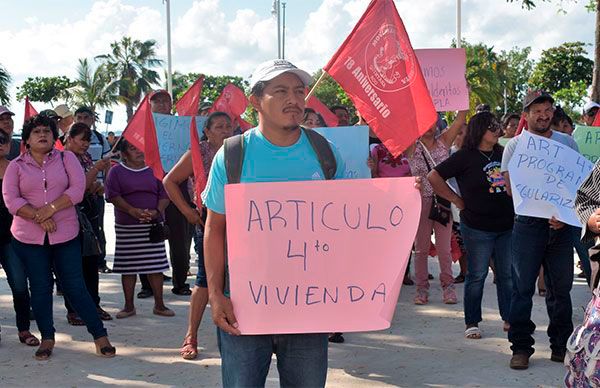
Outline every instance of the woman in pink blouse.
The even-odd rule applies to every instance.
[[[61,283],[64,294],[85,323],[89,333],[93,335],[97,354],[104,357],[113,357],[117,351],[109,342],[107,332],[97,314],[96,307],[87,290],[83,280],[78,218],[74,206],[82,200],[85,188],[85,177],[82,167],[73,153],[56,151],[53,147],[58,136],[55,121],[39,115],[33,117],[24,124],[22,140],[28,150],[10,163],[5,173],[2,191],[7,208],[14,217],[11,229],[15,251],[23,262],[30,281],[31,303],[42,338],[41,344],[35,354],[36,360],[49,360],[53,350],[55,333],[52,309],[53,269]]]

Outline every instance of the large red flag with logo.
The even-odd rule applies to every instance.
[[[243,90],[232,83],[228,83],[224,88],[221,94],[215,102],[214,102],[210,112],[220,111],[228,114],[233,122],[238,117],[244,113],[248,105],[248,101]]]
[[[201,93],[203,84],[204,76],[200,76],[185,93],[179,100],[176,104],[176,110],[179,116],[197,116]]]
[[[316,97],[312,94],[306,102],[306,107],[314,109],[318,113],[322,116],[325,122],[328,127],[338,127],[338,119],[336,115],[324,104]]]
[[[190,128],[190,139],[192,162],[194,177],[194,188],[196,196],[196,203],[199,209],[202,207],[201,194],[207,183],[206,172],[204,168],[203,160],[200,147],[200,142],[197,130],[196,120],[192,118]]]
[[[437,120],[437,115],[417,59],[402,21],[392,0],[372,0],[367,9],[352,31],[324,69],[329,74],[341,85],[363,117],[392,154],[397,157],[419,137],[434,125]]]
[[[129,122],[122,135],[126,140],[137,148],[143,151],[145,155],[145,162],[147,166],[151,167],[156,178],[162,180],[165,175],[160,156],[157,137],[149,99],[149,95],[146,95],[138,107],[132,118]]]

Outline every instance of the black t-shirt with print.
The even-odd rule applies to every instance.
[[[493,152],[485,152],[477,150],[459,150],[434,168],[443,179],[456,178],[465,207],[460,214],[461,221],[471,228],[491,232],[502,232],[511,229],[513,225],[514,215],[513,205],[511,197],[507,194],[505,181],[500,171],[503,147],[497,146]]]

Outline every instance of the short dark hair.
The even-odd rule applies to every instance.
[[[345,111],[345,112],[349,114],[349,111],[347,107],[342,105],[334,105],[329,108],[330,111],[335,113],[335,111],[340,109]]]
[[[87,113],[94,117],[95,119],[95,113],[90,107],[86,106],[82,106],[78,108],[77,109],[74,113],[74,115],[75,115],[82,113]]]
[[[126,152],[128,151],[128,147],[132,144],[128,142],[124,136],[120,141],[118,145],[117,150],[121,152]]]
[[[107,134],[107,136],[111,136],[109,135],[115,136],[115,133],[113,131],[109,131]]]
[[[213,121],[218,118],[221,117],[225,117],[228,121],[232,122],[230,117],[227,113],[220,111],[216,111],[214,112],[213,112],[208,116],[204,126],[205,129],[209,128],[213,125]]]
[[[81,138],[85,141],[90,141],[91,139],[92,132],[90,127],[86,124],[82,122],[78,122],[80,123],[74,123],[70,128],[68,134],[69,138],[73,138],[82,134],[83,134],[83,138]]]
[[[53,119],[38,114],[31,117],[24,123],[21,136],[23,144],[28,148],[27,142],[30,136],[33,129],[41,126],[50,128],[52,132],[54,142],[58,139],[59,135],[56,123]]]
[[[520,121],[520,117],[518,114],[514,113],[507,113],[503,116],[502,121],[503,128],[506,128],[511,120],[515,119],[518,121]]]
[[[264,91],[267,85],[267,81],[259,81],[252,87],[251,92],[251,94],[256,96],[257,97],[261,97],[264,95]]]
[[[485,111],[490,112],[491,110],[491,108],[489,104],[482,104],[484,103],[477,105],[475,109],[476,113],[485,112]]]
[[[559,122],[566,120],[572,127],[573,125],[573,121],[571,118],[564,110],[559,104],[555,108],[551,122],[551,126],[557,126],[561,123]]]
[[[495,115],[488,111],[484,111],[478,113],[471,117],[468,124],[462,148],[468,150],[476,150],[478,149],[483,137],[490,126],[495,124],[499,125],[498,121]],[[500,147],[497,143],[495,148]]]

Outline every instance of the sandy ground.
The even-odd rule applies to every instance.
[[[527,371],[514,371],[508,368],[510,349],[498,314],[494,286],[490,275],[486,282],[484,298],[484,321],[481,325],[484,337],[480,340],[467,340],[463,338],[462,285],[458,285],[459,305],[441,304],[441,291],[437,280],[433,282],[429,306],[416,306],[411,303],[415,287],[403,287],[392,327],[387,331],[345,334],[345,344],[331,344],[329,351],[328,387],[447,386],[561,386],[565,369],[562,365],[549,360],[550,353],[546,330],[548,321],[542,297],[535,296],[533,316],[536,323],[536,351]],[[2,327],[2,341],[0,345],[0,386],[47,386],[54,387],[107,386],[111,385],[155,387],[178,386],[220,387],[220,361],[216,343],[215,330],[208,310],[201,326],[199,336],[201,351],[198,360],[186,361],[180,358],[178,351],[186,330],[188,299],[170,293],[171,285],[165,285],[165,301],[178,314],[172,318],[153,316],[151,300],[136,300],[137,316],[128,319],[106,322],[111,340],[118,350],[118,356],[112,360],[95,357],[92,339],[84,328],[68,326],[65,318],[66,312],[61,297],[55,297],[54,316],[57,332],[55,352],[49,362],[39,362],[33,359],[34,348],[26,347],[18,342],[10,291],[2,271],[0,277],[0,323]],[[119,275],[101,274],[101,297],[104,308],[113,315],[119,310],[123,302]],[[574,324],[581,322],[584,308],[590,297],[584,281],[576,279],[572,291]],[[109,253],[114,249],[112,210],[108,206],[106,223],[109,234]],[[278,386],[276,365],[273,361],[266,386]],[[430,258],[430,272],[438,277],[437,261]],[[31,330],[37,334],[34,321]]]

